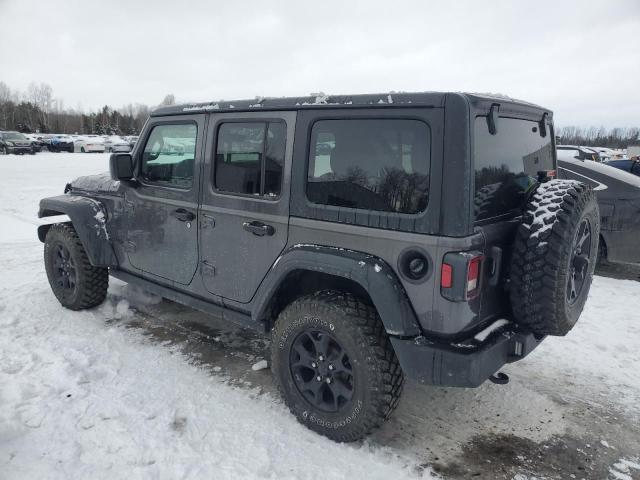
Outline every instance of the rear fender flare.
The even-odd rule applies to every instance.
[[[289,274],[297,270],[317,272],[351,280],[360,285],[369,295],[382,321],[388,335],[407,337],[420,335],[421,331],[414,311],[403,287],[392,268],[382,259],[365,253],[342,248],[303,244],[297,244],[285,251],[275,262],[262,284],[256,296],[252,316],[254,321],[260,321],[267,317],[271,299],[276,293],[280,284],[286,279]]]
[[[117,266],[117,261],[106,226],[107,213],[102,203],[94,199],[82,196],[66,194],[41,200],[38,214],[39,218],[62,215],[67,215],[71,221],[87,253],[90,263],[95,266]],[[40,225],[38,229],[38,237],[43,243],[51,225]]]

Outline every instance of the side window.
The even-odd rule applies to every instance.
[[[286,143],[286,126],[284,122],[259,122],[235,123],[223,123],[218,130],[214,172],[215,186],[220,191],[224,192],[271,197],[280,196]]]
[[[307,197],[313,203],[387,212],[415,214],[424,211],[428,202],[430,163],[430,130],[428,125],[422,121],[406,119],[346,119],[342,120],[319,120],[312,126],[307,189]]]
[[[195,124],[168,124],[158,125],[153,128],[142,153],[141,172],[143,179],[149,182],[160,183],[181,188],[191,188],[193,181],[197,128]]]

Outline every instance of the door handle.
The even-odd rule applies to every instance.
[[[184,222],[188,222],[192,221],[196,218],[195,214],[183,208],[179,208],[171,212],[171,215],[178,220]]]
[[[258,236],[271,236],[276,232],[273,226],[265,224],[259,221],[252,221],[250,222],[244,222],[243,227],[246,231],[250,232]]]

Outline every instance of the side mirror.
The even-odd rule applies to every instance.
[[[133,177],[133,160],[131,154],[127,153],[113,153],[110,157],[110,175],[113,180],[131,180]]]

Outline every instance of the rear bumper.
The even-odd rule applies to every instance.
[[[8,153],[15,154],[29,153],[32,151],[31,146],[6,146]]]
[[[466,343],[448,344],[431,342],[424,337],[408,339],[391,338],[393,347],[406,377],[419,383],[453,387],[477,387],[506,364],[522,359],[540,344],[544,337],[538,339],[532,334],[510,324],[498,330],[481,342],[472,339]]]

